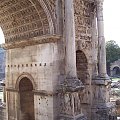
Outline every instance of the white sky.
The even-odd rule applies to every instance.
[[[0,44],[5,43],[5,41],[3,33],[1,27],[0,29]]]
[[[117,44],[119,44],[120,47],[120,0],[104,0],[104,21],[105,37],[106,41],[111,40],[115,40]]]
[[[105,37],[106,41],[113,40],[115,40],[117,44],[119,44],[120,47],[120,0],[104,0],[104,23],[105,33]],[[0,44],[3,43],[4,43],[4,36],[1,29],[0,30]]]

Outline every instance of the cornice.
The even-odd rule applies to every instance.
[[[54,43],[61,39],[61,36],[59,35],[49,35],[45,36],[42,36],[33,38],[28,40],[20,41],[15,42],[7,43],[1,45],[2,47],[3,48],[7,50],[8,49],[20,48],[24,48],[26,46],[30,46],[40,44],[50,43]]]

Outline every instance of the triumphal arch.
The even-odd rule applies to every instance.
[[[103,0],[0,0],[0,25],[4,33],[5,39],[5,43],[3,46],[6,50],[6,96],[7,116],[7,120],[115,120],[115,113],[114,106],[110,102],[109,96],[110,94],[110,82],[109,78],[106,73],[106,59],[105,46],[104,33],[103,10]]]

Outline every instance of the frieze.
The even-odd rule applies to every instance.
[[[3,44],[2,46],[4,49],[8,49],[21,48],[27,46],[35,45],[40,44],[48,43],[52,43],[56,42],[61,39],[61,36],[57,35],[47,35],[49,36],[44,36],[38,37],[31,39],[17,42]]]

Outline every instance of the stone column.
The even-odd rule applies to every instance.
[[[106,69],[106,53],[105,42],[104,31],[104,27],[103,12],[103,1],[105,0],[96,0],[97,6],[97,21],[98,35],[98,55],[99,67],[99,71],[98,69],[99,73],[99,76],[102,77],[106,77],[107,76]]]
[[[66,43],[66,73],[67,77],[77,77],[76,72],[76,56],[75,41],[75,26],[74,17],[74,13],[73,0],[65,0],[65,31],[66,37],[65,35]]]
[[[73,0],[65,0],[65,66],[66,76],[66,80],[65,80],[67,84],[66,87],[67,85],[67,89],[71,89],[72,91],[81,90],[79,89],[83,88],[82,82],[77,78],[76,65],[76,55],[75,40],[75,29],[74,14]]]
[[[65,3],[65,66],[66,76],[64,81],[61,85],[62,87],[61,93],[61,97],[59,98],[63,98],[61,100],[61,112],[59,120],[86,120],[86,117],[80,112],[82,111],[81,108],[79,95],[79,91],[80,91],[84,88],[81,81],[77,78],[76,65],[76,57],[75,40],[75,30],[74,13],[73,0],[66,0],[64,1]]]
[[[96,11],[95,8],[91,14],[93,15],[91,15],[92,19],[92,53],[93,65],[92,76],[94,79],[97,75],[98,77],[98,65],[97,67],[98,59],[98,43],[97,30],[97,26],[96,15]]]
[[[92,109],[91,107],[92,112],[91,115],[92,113],[91,119],[94,120],[116,120],[116,116],[115,109],[114,105],[110,102],[110,80],[108,76],[107,77],[106,68],[106,53],[105,46],[104,29],[103,12],[103,0],[96,0],[96,7],[97,21],[98,37],[98,60],[99,64],[98,75],[97,77],[93,78],[92,83]]]

